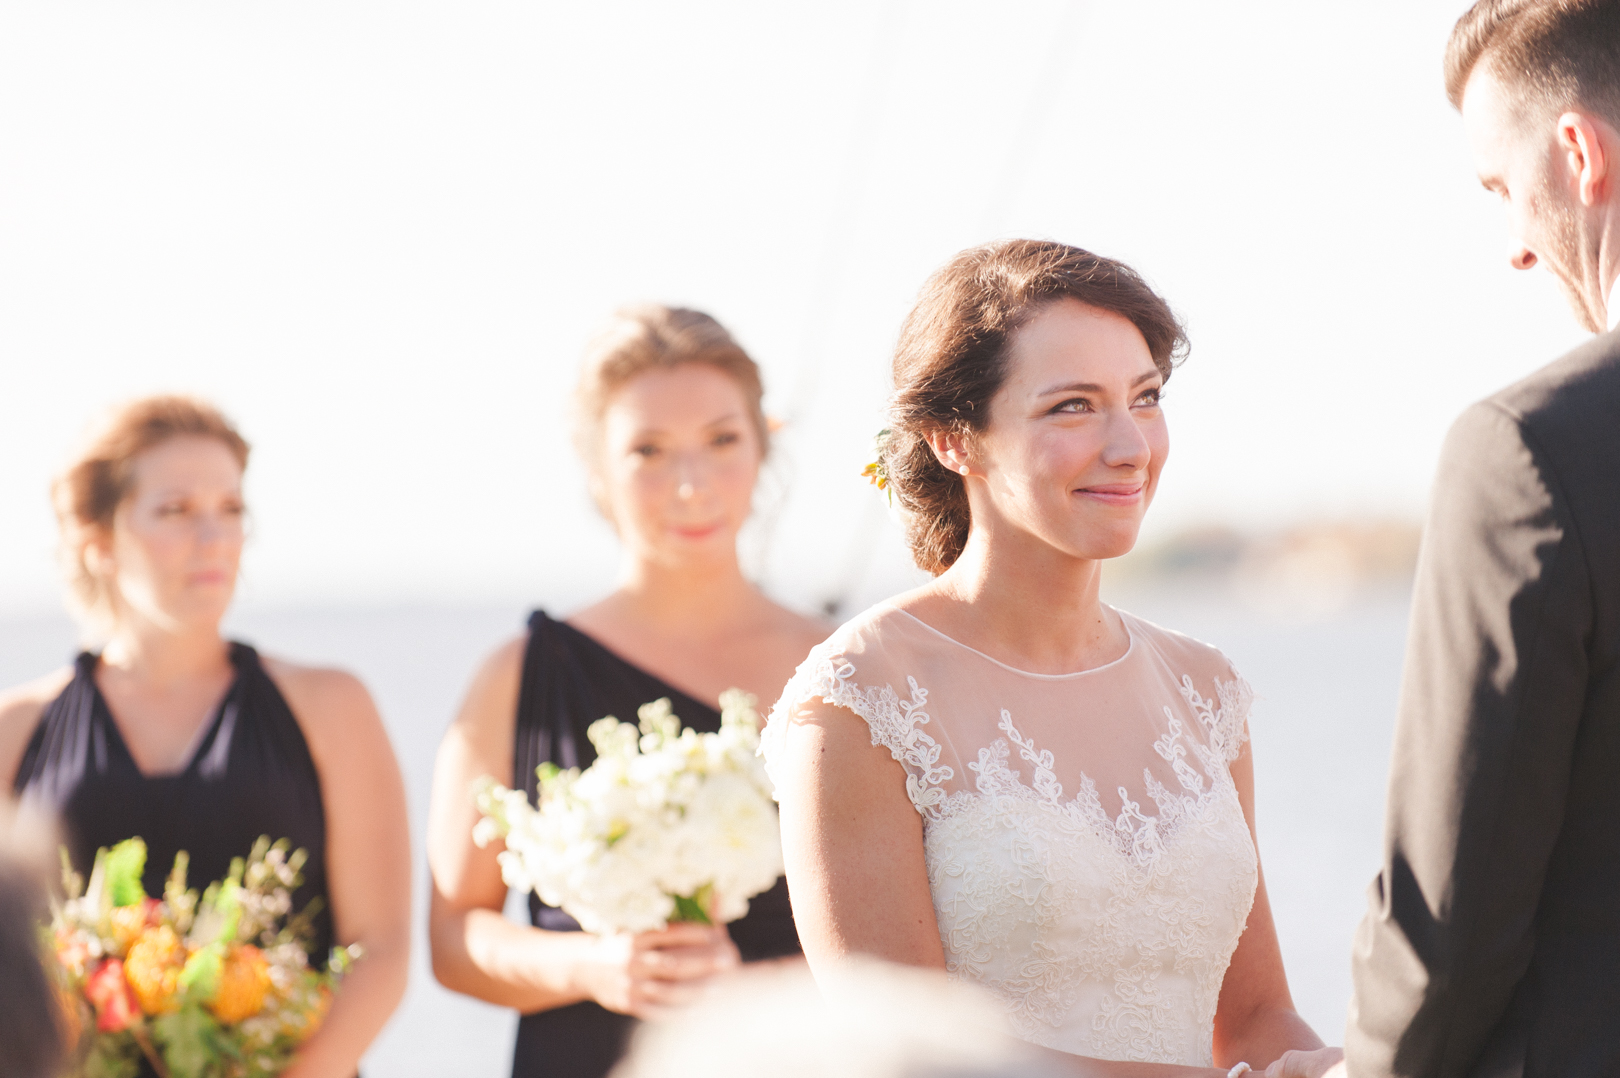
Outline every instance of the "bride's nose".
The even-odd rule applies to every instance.
[[[1112,414],[1102,455],[1103,463],[1110,467],[1146,468],[1151,459],[1151,446],[1133,414],[1128,409]]]

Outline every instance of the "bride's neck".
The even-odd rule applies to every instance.
[[[1076,559],[1029,535],[993,537],[975,528],[958,560],[928,588],[950,609],[941,611],[959,627],[949,634],[975,637],[964,642],[1022,669],[1045,673],[1066,673],[1100,666],[1120,656],[1129,640],[1117,615],[1100,601],[1101,561]]]

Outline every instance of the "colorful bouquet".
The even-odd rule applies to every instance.
[[[570,913],[587,932],[643,932],[678,920],[720,925],[745,915],[751,897],[771,887],[783,871],[779,825],[769,780],[758,756],[758,720],[752,696],[734,689],[722,695],[722,727],[717,734],[683,730],[667,698],[640,707],[638,727],[609,716],[592,724],[587,733],[599,756],[588,769],[563,771],[550,764],[540,767],[540,807],[532,807],[522,790],[508,790],[486,777],[474,790],[483,817],[474,833],[479,846],[502,837],[507,848],[498,856],[506,882]]]
[[[71,1038],[76,1044],[74,1078],[134,1078],[144,1057],[161,1078],[262,1078],[287,1068],[297,1047],[320,1026],[337,980],[357,953],[335,948],[327,972],[309,969],[307,952],[319,899],[291,917],[291,895],[300,883],[305,854],[263,837],[246,860],[234,860],[227,879],[210,884],[202,894],[186,888],[187,853],[178,853],[161,899],[146,896],[142,881],[148,851],[139,837],[99,851],[87,886],[63,856],[65,900],[54,904],[49,936]]]

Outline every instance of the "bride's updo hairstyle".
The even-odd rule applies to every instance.
[[[730,377],[740,389],[763,459],[769,448],[768,425],[762,409],[763,385],[757,364],[714,317],[696,310],[658,305],[640,305],[619,309],[589,344],[574,401],[574,437],[576,447],[592,475],[592,493],[600,511],[611,520],[610,506],[599,479],[604,415],[614,394],[636,377],[652,370],[669,370],[690,364],[709,365]]]
[[[963,551],[969,533],[970,509],[962,478],[940,462],[926,440],[930,434],[949,431],[970,438],[989,423],[989,402],[1007,378],[1006,358],[1013,335],[1047,303],[1065,297],[1128,318],[1140,331],[1160,372],[1167,380],[1188,347],[1182,326],[1168,305],[1129,265],[1051,240],[1007,240],[973,248],[959,254],[927,281],[904,324],[894,357],[888,433],[880,440],[880,462],[905,514],[908,541],[917,566],[937,576],[950,567]]]
[[[218,409],[204,401],[182,396],[156,396],[130,402],[110,413],[93,433],[79,453],[53,481],[51,491],[61,538],[61,554],[69,589],[70,606],[81,617],[99,628],[110,628],[114,615],[111,583],[92,571],[86,556],[90,544],[110,538],[118,509],[134,490],[134,461],[143,453],[179,436],[210,438],[223,444],[244,470],[251,450],[248,443]]]

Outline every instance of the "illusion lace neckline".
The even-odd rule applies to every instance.
[[[903,608],[892,604],[880,604],[885,608],[903,616],[949,644],[973,654],[1010,673],[1027,678],[1045,681],[1061,681],[1099,674],[1124,664],[1134,655],[1138,647],[1138,634],[1129,615],[1112,607],[1107,607],[1119,616],[1128,636],[1127,650],[1117,658],[1101,665],[1083,670],[1053,674],[1047,674],[1024,670],[1006,663],[947,634]]]

